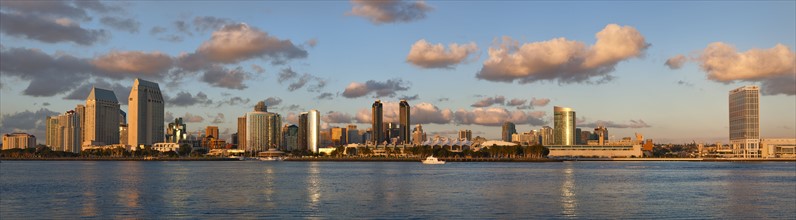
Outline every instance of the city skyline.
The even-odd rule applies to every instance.
[[[631,137],[637,132],[658,142],[729,142],[727,91],[746,85],[760,86],[760,138],[796,138],[796,99],[796,67],[793,49],[796,43],[796,15],[792,12],[795,2],[589,2],[585,3],[515,2],[399,2],[389,7],[358,2],[200,2],[188,5],[178,2],[51,2],[71,10],[58,10],[16,1],[3,1],[0,76],[0,133],[21,132],[33,133],[42,144],[47,116],[57,116],[84,102],[92,87],[113,90],[124,111],[134,78],[141,78],[161,85],[167,124],[182,116],[191,135],[210,126],[218,126],[223,139],[231,140],[229,135],[236,132],[238,117],[250,111],[258,101],[265,101],[270,111],[280,114],[285,122],[298,125],[298,115],[311,109],[320,110],[322,128],[355,124],[362,130],[370,128],[371,104],[378,99],[383,100],[383,122],[399,123],[399,100],[406,99],[411,107],[411,126],[422,124],[427,133],[453,137],[461,130],[472,130],[473,135],[499,140],[504,121],[515,122],[518,133],[553,125],[553,106],[566,106],[577,110],[576,126],[587,132],[600,125],[610,128],[612,138]],[[34,28],[34,23],[51,28],[47,30]],[[675,10],[680,16],[662,15]]]

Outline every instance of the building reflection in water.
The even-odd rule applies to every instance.
[[[575,182],[574,171],[572,163],[566,161],[567,165],[563,170],[564,181],[561,187],[561,205],[564,216],[571,217],[577,217],[577,201],[575,189]]]
[[[83,187],[84,191],[82,200],[83,198],[81,213],[81,217],[94,217],[98,216],[97,209],[97,199],[96,192],[94,191],[97,184],[97,173],[96,169],[97,163],[96,161],[87,161],[85,165],[86,168],[80,170],[80,180],[83,181],[83,185],[88,187]]]
[[[322,186],[320,174],[320,167],[319,163],[315,162],[310,162],[308,169],[307,184],[307,192],[309,204],[308,202],[307,207],[311,210],[317,210],[320,201],[321,195],[321,186]]]
[[[192,192],[190,187],[184,187],[189,185],[193,182],[189,177],[191,170],[188,168],[181,166],[174,166],[172,167],[167,167],[167,169],[171,169],[170,175],[168,177],[169,181],[167,183],[163,183],[165,187],[164,194],[165,192],[165,198],[171,198],[166,200],[171,209],[179,210],[186,209],[190,206],[188,202]]]
[[[142,163],[134,161],[128,161],[125,163],[121,164],[120,176],[122,189],[118,190],[118,194],[119,204],[125,204],[127,208],[134,210],[140,208],[139,196],[139,188],[142,184]]]
[[[262,183],[264,187],[263,191],[265,200],[265,208],[269,209],[273,209],[277,207],[277,201],[275,201],[274,194],[275,190],[274,187],[276,180],[275,173],[273,167],[268,164],[269,166],[265,167],[264,172],[263,170],[264,180]]]

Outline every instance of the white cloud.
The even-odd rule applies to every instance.
[[[407,57],[407,62],[422,68],[452,68],[457,64],[461,63],[467,59],[471,54],[475,53],[478,49],[476,44],[472,42],[467,44],[457,44],[455,43],[449,44],[448,49],[445,48],[443,44],[429,44],[426,40],[422,39],[413,44]]]
[[[649,46],[644,37],[633,27],[610,24],[596,34],[597,42],[593,45],[587,47],[584,43],[563,38],[556,38],[548,41],[527,43],[522,44],[508,37],[504,37],[502,43],[497,47],[490,47],[488,52],[489,57],[484,63],[482,68],[477,74],[477,78],[499,82],[510,82],[529,83],[547,80],[562,83],[572,83],[591,82],[595,78],[599,78],[598,82],[612,79],[609,73],[613,71],[616,64],[627,59],[642,56],[644,52]]]

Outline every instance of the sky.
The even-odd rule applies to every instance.
[[[385,122],[397,122],[398,100],[407,99],[412,107],[412,124],[421,124],[428,134],[455,137],[458,129],[471,129],[474,135],[498,140],[504,120],[516,123],[519,133],[552,125],[553,105],[575,109],[578,127],[588,131],[599,125],[608,127],[612,138],[632,137],[637,132],[660,143],[728,142],[728,91],[746,85],[761,86],[760,120],[761,138],[796,138],[796,1],[696,1],[657,1],[653,2],[595,1],[243,1],[1,1],[0,8],[0,133],[27,132],[44,138],[45,116],[61,114],[84,102],[92,86],[113,90],[127,112],[126,100],[135,77],[158,83],[166,101],[166,123],[180,116],[185,119],[189,132],[196,134],[208,126],[219,126],[223,139],[236,131],[236,118],[250,111],[258,101],[265,101],[269,111],[281,114],[284,123],[296,123],[296,114],[315,108],[322,113],[323,127],[343,126],[352,123],[363,129],[370,128],[370,106],[377,98],[385,102]]]

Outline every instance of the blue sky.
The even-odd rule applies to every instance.
[[[765,91],[761,98],[761,137],[796,137],[796,66],[793,53],[796,42],[796,3],[789,1],[761,2],[575,2],[471,1],[386,2],[382,5],[356,1],[304,2],[219,1],[129,2],[51,2],[3,1],[0,41],[3,51],[0,64],[0,132],[20,131],[43,135],[43,115],[62,113],[85,101],[76,99],[92,85],[112,87],[123,100],[135,76],[157,82],[172,103],[166,106],[167,117],[190,117],[189,131],[198,131],[209,125],[219,126],[225,134],[234,133],[236,118],[251,110],[257,101],[269,99],[269,111],[278,112],[288,123],[297,112],[320,109],[328,126],[343,126],[351,122],[368,129],[369,111],[365,111],[376,98],[395,103],[402,97],[418,97],[409,101],[416,109],[413,115],[426,131],[448,136],[457,129],[472,129],[476,135],[497,139],[501,133],[497,121],[514,120],[520,132],[552,125],[552,107],[557,105],[575,108],[581,128],[592,130],[594,125],[606,125],[616,139],[638,132],[659,142],[728,142],[727,91],[745,85],[758,85]],[[78,66],[63,62],[40,62],[35,65],[17,65],[19,59],[35,62],[37,57],[74,58]],[[202,55],[201,68],[189,68],[182,58],[188,55]],[[29,22],[14,22],[16,17],[64,27],[60,29],[36,27]],[[623,39],[599,50],[596,34],[605,33],[604,39]],[[664,65],[670,58],[684,55],[678,65]],[[561,64],[546,59],[557,55],[564,57]],[[259,44],[239,39],[267,39]],[[423,39],[432,46],[424,47],[416,44]],[[490,54],[489,50],[505,52],[505,56]],[[222,36],[237,40],[225,43]],[[431,50],[438,43],[442,51]],[[411,57],[411,53],[430,55]]]

